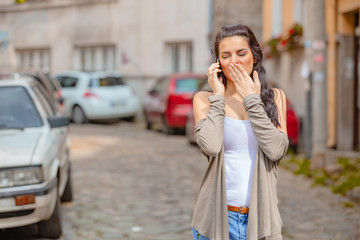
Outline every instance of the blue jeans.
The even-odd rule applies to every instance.
[[[229,229],[229,240],[246,240],[247,233],[248,215],[249,214],[239,214],[238,212],[228,211]],[[202,236],[197,230],[193,228],[193,240],[209,240],[209,238]]]

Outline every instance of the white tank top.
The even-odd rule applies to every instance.
[[[228,205],[235,206],[249,206],[251,186],[255,160],[256,158],[258,144],[249,120],[241,120],[230,118],[225,116],[224,123],[224,142],[225,154],[224,152],[226,181],[227,197]]]

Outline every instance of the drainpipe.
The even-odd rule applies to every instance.
[[[327,143],[327,125],[326,78],[326,45],[325,38],[326,40],[325,23],[325,0],[306,0],[307,16],[308,21],[306,23],[305,27],[306,51],[307,59],[310,67],[311,77],[311,116],[311,140],[312,150],[311,154],[313,167],[317,168],[325,166],[325,154]]]

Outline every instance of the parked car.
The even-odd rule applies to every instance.
[[[195,121],[193,111],[193,103],[191,100],[191,107],[187,113],[186,118],[186,136],[188,140],[188,142],[192,145],[196,145],[195,139],[194,137]],[[212,90],[209,84],[207,83],[206,83],[201,87],[200,91],[206,91],[211,92]],[[192,95],[194,96],[196,93],[196,92]]]
[[[61,222],[61,206],[60,201],[71,201],[73,197],[71,183],[71,169],[69,156],[68,117],[57,115],[47,97],[48,91],[36,80],[30,76],[23,76],[15,78],[0,79],[0,202],[0,229],[16,227],[38,223],[39,236],[45,238],[57,238],[61,236],[62,229]]]
[[[9,68],[4,68],[0,70],[0,79],[13,78],[18,78],[24,76],[30,77],[42,85],[48,93],[46,96],[51,104],[52,108],[56,111],[58,115],[64,115],[64,100],[62,96],[61,87],[58,81],[50,76],[50,75],[40,70],[36,69]]]
[[[157,80],[155,85],[149,92],[146,97],[144,107],[144,111],[147,129],[151,129],[154,124],[160,125],[164,133],[171,134],[177,128],[185,129],[186,123],[186,116],[188,112],[192,107],[192,97],[195,92],[199,90],[202,85],[208,80],[206,75],[188,73],[186,74],[174,74],[163,77]]]
[[[133,121],[140,108],[140,102],[139,98],[131,87],[127,85],[120,74],[116,72],[94,72],[90,73],[78,71],[69,71],[65,72],[62,72],[55,75],[62,87],[62,93],[65,100],[65,113],[71,118],[73,122],[78,124],[85,123],[90,120],[97,120],[123,118],[127,120]]]
[[[287,132],[289,140],[289,149],[290,149],[296,154],[298,150],[299,138],[299,134],[300,130],[301,122],[294,110],[289,100],[287,99],[286,98],[287,110],[286,114],[287,122]]]
[[[299,129],[300,125],[299,122],[300,122],[298,117],[295,112],[289,100],[287,99],[286,98],[287,108],[286,116],[287,120],[287,132],[289,140],[289,148],[293,150],[294,153],[297,153],[297,148],[299,141]],[[191,107],[187,114],[186,127],[186,136],[190,144],[195,145],[196,143],[194,137],[194,133],[195,123],[192,106]],[[211,91],[211,89],[207,83],[203,88],[202,90],[207,91]]]

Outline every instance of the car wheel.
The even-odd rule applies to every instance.
[[[50,219],[38,223],[39,234],[40,238],[45,238],[56,239],[60,237],[62,233],[62,224],[61,219],[62,221],[61,205],[59,196],[58,195],[57,199],[53,214],[51,215]]]
[[[152,128],[152,124],[151,123],[147,121],[146,124],[146,128],[147,130],[151,130]]]
[[[72,116],[72,121],[77,124],[82,124],[87,122],[87,119],[84,112],[80,106],[76,105],[75,107],[74,105]]]
[[[290,144],[288,150],[292,151],[292,153],[296,155],[298,153],[297,148],[297,144]]]
[[[166,135],[170,135],[174,133],[174,129],[168,125],[166,119],[164,115],[163,122],[163,130],[162,128],[163,133],[168,134]]]
[[[135,122],[135,116],[130,116],[132,117],[125,117],[124,120],[128,122],[133,122],[131,123]]]
[[[149,120],[147,116],[146,111],[144,111],[144,116],[146,124],[146,128],[147,130],[151,130],[152,128],[152,124]]]
[[[193,138],[193,134],[192,132],[193,130],[191,126],[192,125],[190,120],[187,116],[186,123],[185,131],[186,135],[186,136],[190,145],[195,145],[195,140]]]
[[[68,202],[72,201],[73,197],[72,188],[72,183],[71,170],[71,166],[70,166],[68,171],[69,171],[68,175],[68,179],[62,196],[61,198],[61,202]]]

